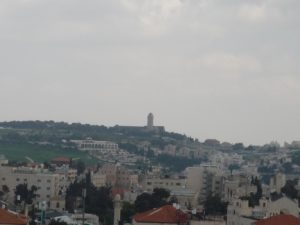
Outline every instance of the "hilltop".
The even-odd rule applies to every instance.
[[[54,157],[62,155],[74,158],[80,158],[89,164],[95,164],[98,160],[92,156],[85,152],[79,151],[76,147],[70,140],[82,140],[89,138],[95,140],[110,141],[118,144],[120,148],[133,154],[145,157],[152,162],[161,164],[180,169],[206,160],[209,155],[217,151],[227,151],[244,149],[244,145],[240,143],[233,145],[226,143],[220,143],[219,141],[212,139],[207,140],[202,143],[197,139],[181,134],[167,131],[162,127],[154,127],[150,129],[148,127],[120,126],[108,127],[101,125],[96,125],[48,121],[12,121],[8,122],[0,122],[0,154],[4,154],[10,160],[24,161],[27,156],[38,162],[47,161]]]

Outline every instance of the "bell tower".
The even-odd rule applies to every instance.
[[[147,128],[153,128],[154,124],[154,117],[152,113],[149,113],[147,117]]]

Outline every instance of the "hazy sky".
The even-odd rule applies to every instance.
[[[202,141],[208,138],[216,138],[222,141],[262,144],[275,140],[282,141],[300,140],[300,0],[0,0],[0,120],[49,120],[112,125],[145,125],[148,112],[153,112],[156,124],[165,126],[167,130],[180,132],[198,138]]]

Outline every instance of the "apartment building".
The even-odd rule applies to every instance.
[[[142,183],[143,189],[144,190],[148,192],[154,192],[152,191],[156,188],[163,188],[168,190],[172,192],[172,191],[176,191],[184,189],[186,186],[186,179],[176,178],[168,178],[152,177],[148,177],[147,179],[146,177]]]
[[[49,203],[50,199],[59,195],[61,190],[65,189],[66,184],[64,176],[59,174],[52,173],[47,170],[40,168],[18,167],[8,167],[0,166],[0,177],[1,185],[7,185],[10,189],[9,196],[9,200],[13,202],[14,195],[14,191],[17,185],[22,184],[27,184],[29,188],[34,185],[38,189],[36,193],[37,195],[36,200],[37,202],[46,201]]]
[[[223,188],[223,178],[221,170],[216,165],[208,164],[204,164],[196,167],[189,167],[186,169],[187,179],[187,188],[196,192],[199,192],[199,203],[204,202],[208,195],[212,194],[221,196]]]
[[[138,184],[138,175],[133,173],[133,172],[124,167],[119,164],[106,164],[99,170],[99,174],[105,175],[106,183],[107,185],[115,187],[120,187],[128,189],[131,188],[136,187]]]

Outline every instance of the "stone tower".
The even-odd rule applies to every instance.
[[[121,217],[121,209],[122,207],[121,198],[119,194],[117,194],[114,199],[114,221],[113,225],[118,225],[120,221]]]
[[[153,128],[154,124],[154,117],[152,113],[149,113],[147,119],[147,127],[149,128]]]

